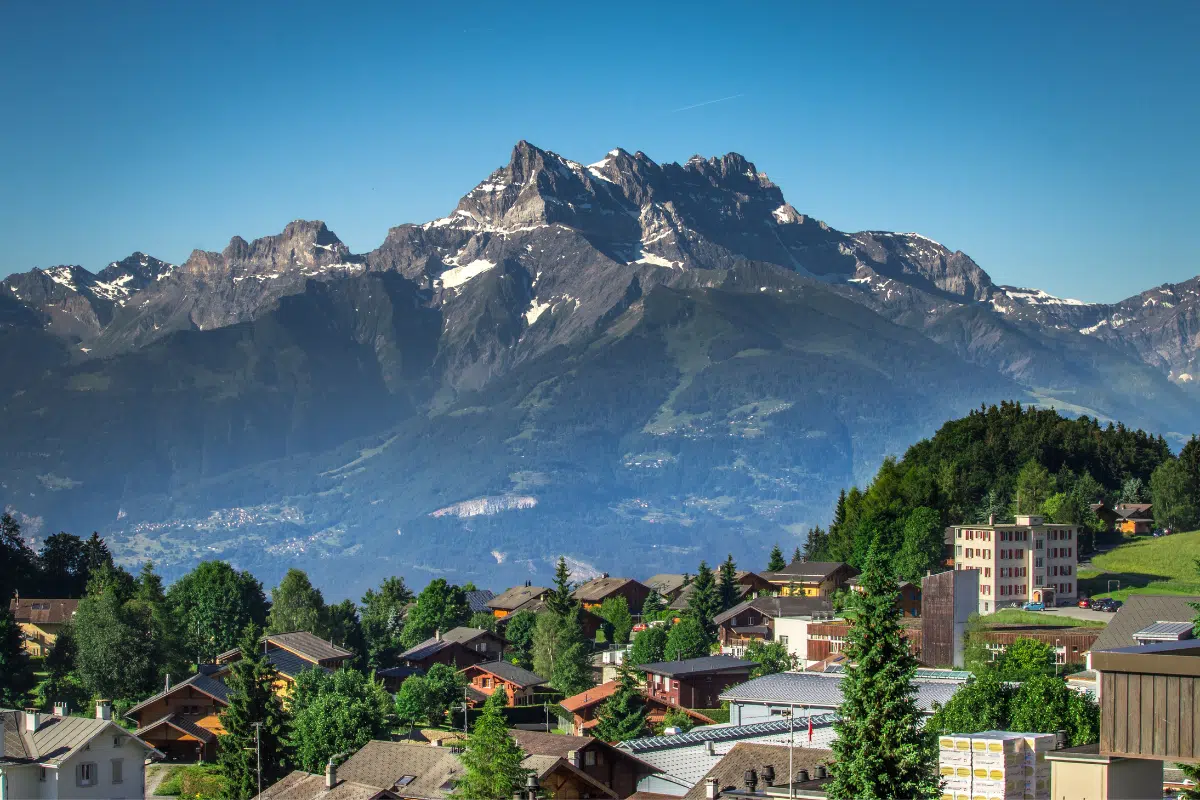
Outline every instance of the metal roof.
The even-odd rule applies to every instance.
[[[779,705],[803,706],[834,709],[841,705],[842,695],[840,685],[843,674],[785,672],[760,677],[728,689],[719,696],[721,700]],[[926,713],[932,713],[933,702],[946,703],[965,681],[941,679],[931,680],[915,679],[914,683],[917,689],[917,704]]]
[[[621,742],[617,747],[635,753],[701,744],[709,741],[716,742],[746,739],[777,733],[785,733],[789,731],[789,726],[798,733],[807,731],[809,717],[797,717],[794,722],[782,718],[764,722],[745,725],[729,725],[707,726],[676,735],[652,736]],[[838,718],[837,713],[823,713],[811,716],[814,728],[832,725]]]
[[[1170,622],[1158,621],[1140,630],[1133,634],[1134,640],[1178,641],[1192,638],[1193,634],[1194,623],[1189,621],[1185,622]]]
[[[463,670],[477,669],[499,677],[504,680],[520,687],[534,687],[543,685],[547,683],[546,679],[529,670],[502,660],[473,665]]]
[[[465,593],[468,606],[472,613],[487,613],[491,610],[489,604],[496,596],[492,590],[486,589],[478,589]]]
[[[669,662],[658,662],[638,665],[638,669],[645,672],[676,677],[735,669],[747,669],[758,666],[758,662],[749,661],[725,655],[716,655]]]
[[[937,680],[964,683],[972,677],[972,673],[964,670],[955,670],[917,667],[914,677],[919,680]],[[840,674],[845,672],[845,664],[830,664],[825,670],[825,674]]]
[[[1197,613],[1190,604],[1200,602],[1199,596],[1131,594],[1124,604],[1111,618],[1107,626],[1093,644],[1092,651],[1103,651],[1135,645],[1134,633],[1159,621],[1191,621]]]
[[[228,686],[222,681],[201,673],[197,673],[182,681],[136,705],[125,712],[125,716],[132,717],[143,708],[184,688],[193,688],[211,697],[224,705],[228,705]]]

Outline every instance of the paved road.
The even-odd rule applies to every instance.
[[[1078,619],[1104,622],[1106,625],[1112,618],[1114,614],[1111,613],[1079,608],[1075,606],[1063,606],[1065,607],[1052,608],[1040,613],[1048,617],[1069,617]]]

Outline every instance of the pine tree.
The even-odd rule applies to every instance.
[[[792,562],[803,561],[803,556],[802,551],[800,547],[796,546],[793,553],[792,558]]]
[[[471,733],[461,756],[463,772],[450,797],[463,800],[495,800],[499,798],[511,798],[515,792],[522,787],[529,771],[523,767],[524,753],[509,734],[503,711],[505,694],[497,691],[487,699]]]
[[[229,704],[220,717],[226,733],[220,737],[218,765],[225,780],[226,796],[232,800],[240,800],[257,795],[258,773],[257,753],[261,753],[262,785],[270,787],[282,774],[284,766],[283,740],[287,722],[283,706],[273,687],[279,676],[257,645],[261,632],[257,626],[247,625],[239,639],[240,659],[232,664],[226,682],[229,687]],[[255,723],[262,723],[256,732]]]
[[[560,651],[550,675],[550,685],[567,696],[572,696],[593,686],[589,649],[583,639],[582,631],[576,612],[559,619],[559,641]]]
[[[784,560],[783,553],[777,543],[771,550],[767,567],[767,571],[775,572],[782,570],[787,566]]]
[[[565,558],[560,556],[556,569],[553,589],[546,595],[545,606],[548,611],[561,617],[573,612],[578,608],[578,603],[571,594],[570,573],[565,562]]]
[[[21,642],[20,629],[8,606],[5,602],[0,608],[0,707],[19,708],[27,704],[23,695],[28,687],[29,678],[28,659]]]
[[[860,579],[863,593],[858,606],[859,617],[849,634],[845,652],[850,663],[841,685],[843,698],[834,727],[838,735],[833,747],[837,765],[827,794],[834,800],[884,800],[890,798],[939,798],[936,740],[933,733],[924,731],[922,715],[916,701],[917,692],[913,680],[918,664],[901,635],[896,586],[881,558],[872,552]]]
[[[661,595],[652,591],[647,597],[643,603],[641,615],[643,620],[650,621],[658,620],[659,615],[666,607]]]
[[[719,604],[719,611],[723,612],[738,604],[740,597],[736,566],[732,554],[728,554],[726,560],[721,564],[718,590]]]
[[[688,600],[688,606],[687,613],[695,619],[701,626],[709,643],[715,640],[716,629],[712,619],[721,611],[721,603],[713,573],[705,561],[702,561],[692,585],[692,590]]]
[[[840,531],[846,520],[846,506],[847,498],[846,491],[844,488],[840,490],[833,519],[829,527],[829,535],[833,536]]]
[[[596,715],[597,723],[592,732],[593,736],[609,743],[625,741],[643,736],[648,732],[647,709],[644,697],[639,686],[636,674],[632,669],[622,665],[618,678],[618,688],[598,709]]]

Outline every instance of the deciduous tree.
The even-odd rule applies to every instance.
[[[650,663],[657,663],[666,660],[666,648],[668,637],[668,627],[664,625],[652,625],[639,632],[634,636],[628,657],[629,662],[635,666]]]
[[[390,577],[383,580],[378,590],[368,589],[362,598],[361,621],[363,634],[366,644],[367,663],[376,668],[393,664],[396,656],[404,649],[401,643],[401,633],[403,629],[403,610],[413,599],[413,595],[401,577]]]
[[[212,663],[219,654],[236,647],[242,633],[248,625],[263,626],[267,617],[267,603],[262,584],[248,571],[236,571],[225,561],[206,561],[173,583],[167,592],[168,600],[181,627],[187,653],[197,663]]]
[[[292,718],[287,740],[295,765],[309,772],[320,772],[330,757],[340,753],[356,751],[372,739],[381,737],[388,732],[387,717],[394,704],[382,684],[354,669],[342,669],[332,672],[313,667],[299,673],[289,699]]]
[[[798,659],[790,653],[786,645],[778,641],[767,642],[759,640],[754,640],[747,646],[743,657],[747,660],[757,662],[758,666],[752,669],[751,678],[766,675],[779,673],[796,669],[798,665]]]
[[[271,603],[266,629],[267,634],[301,631],[312,633],[319,638],[325,639],[329,637],[327,609],[321,591],[313,586],[305,571],[290,567],[280,583],[271,593]]]
[[[707,634],[695,617],[689,614],[685,616],[669,630],[664,648],[664,660],[669,661],[683,660],[705,656],[709,654],[709,640]]]
[[[405,648],[410,648],[434,636],[437,631],[446,632],[456,627],[463,626],[469,621],[471,614],[465,592],[458,586],[448,583],[444,578],[438,578],[429,583],[418,596],[415,604],[410,610],[401,635],[401,642]]]
[[[625,644],[629,642],[634,620],[630,612],[627,599],[621,595],[604,600],[599,610],[599,616],[607,622],[609,631],[611,635],[611,641],[617,644]]]
[[[508,620],[505,629],[505,636],[509,649],[510,656],[514,659],[517,664],[527,669],[533,668],[533,658],[534,633],[537,623],[537,615],[527,610],[523,610],[511,615]]]
[[[987,671],[978,675],[957,690],[945,705],[934,703],[934,712],[927,724],[928,729],[940,734],[955,733],[973,733],[991,730],[1004,730],[1007,726],[1012,692],[997,676],[995,672]]]

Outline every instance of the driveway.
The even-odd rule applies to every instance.
[[[1052,608],[1040,613],[1048,617],[1068,617],[1082,620],[1097,621],[1107,624],[1113,616],[1112,613],[1097,611],[1090,609],[1083,609],[1076,606],[1064,606],[1062,607]]]

